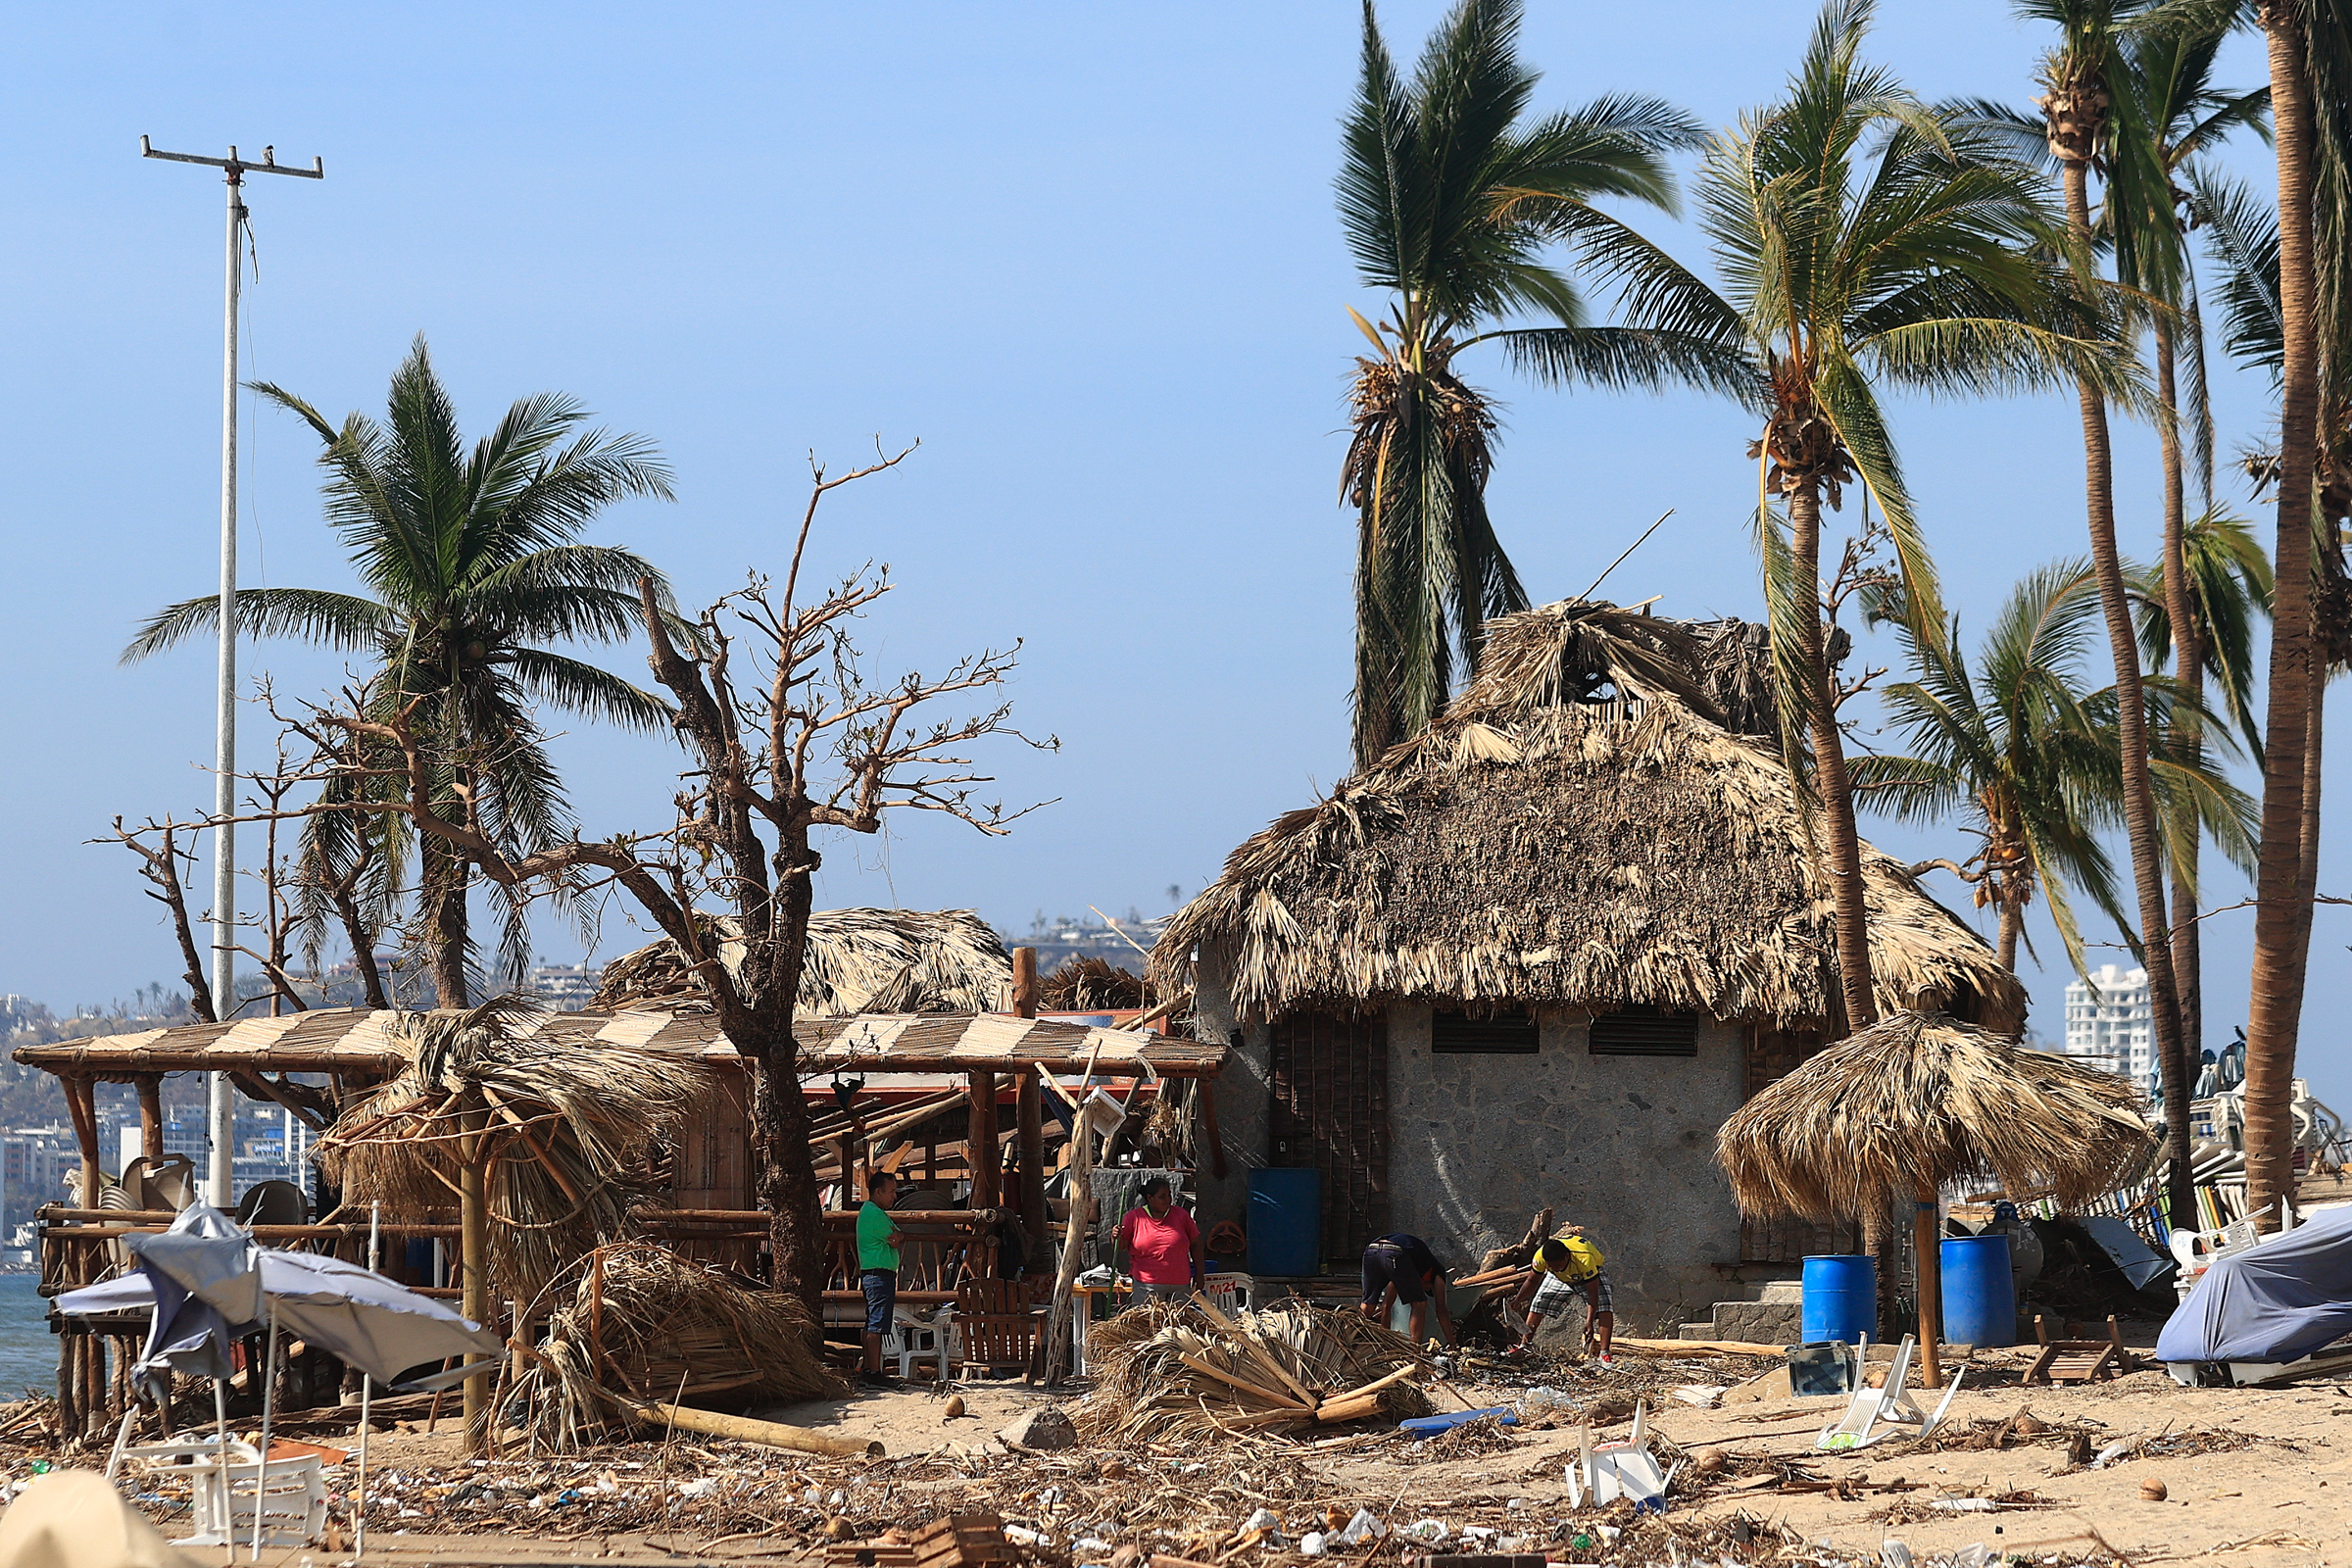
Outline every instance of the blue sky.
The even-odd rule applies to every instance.
[[[326,181],[257,180],[247,368],[335,412],[373,407],[411,337],[423,331],[473,430],[526,392],[567,390],[612,426],[657,437],[678,473],[678,504],[619,507],[597,535],[650,552],[697,603],[782,560],[812,450],[838,467],[884,442],[923,441],[906,466],[835,497],[819,529],[823,567],[887,560],[902,585],[865,628],[877,663],[931,668],[975,646],[1023,638],[1018,721],[1063,740],[1058,755],[996,754],[1008,801],[1058,800],[1002,840],[924,818],[882,841],[831,844],[819,900],[976,907],[1003,925],[1045,911],[1164,909],[1169,886],[1197,891],[1232,846],[1346,770],[1349,527],[1334,500],[1356,288],[1333,219],[1329,182],[1357,43],[1352,6],[536,6],[14,8],[3,21],[18,216],[7,227],[7,418],[20,435],[0,613],[6,656],[0,987],[68,1007],[175,973],[170,939],[121,852],[83,846],[115,813],[196,812],[209,799],[211,660],[194,649],[125,670],[114,659],[138,615],[210,587],[217,514],[220,186],[205,172],[138,160],[136,145],[326,158]],[[1573,594],[1662,510],[1677,514],[1609,585],[1679,614],[1757,612],[1743,416],[1701,399],[1562,396],[1471,365],[1507,405],[1493,514],[1535,597]],[[1980,625],[2024,569],[2082,548],[2080,453],[2069,400],[1903,406],[1896,430],[1956,607]],[[1806,5],[1570,6],[1538,2],[1525,34],[1546,107],[1620,89],[1660,93],[1718,124],[1777,90],[1813,18]],[[1888,5],[1873,49],[1924,93],[2024,97],[2042,36],[1995,2]],[[245,580],[341,588],[350,579],[318,515],[310,438],[282,416],[249,413]],[[670,756],[656,744],[583,728],[559,743],[582,820],[595,833],[666,821]],[[2329,1019],[2344,1008],[2342,919],[2322,910],[2305,1059],[2340,1103],[2352,1099]],[[2209,921],[2209,1019],[2219,1040],[2243,1013],[2247,915]],[[2118,441],[2127,549],[2155,548],[2154,441],[2131,428]],[[292,694],[334,679],[338,661],[276,644],[245,655]],[[2225,447],[2260,432],[2268,388],[2229,374],[2220,389]],[[1441,7],[1423,0],[1382,8],[1394,46],[1409,55]],[[1865,828],[1897,853],[1945,853],[1957,837]],[[2036,1025],[2054,1033],[2062,973],[2036,976]],[[1639,222],[1695,261],[1690,229],[1647,214]],[[2224,79],[2259,83],[2260,50],[2240,42]],[[615,911],[602,952],[640,940]],[[2323,885],[2343,887],[2340,831]]]

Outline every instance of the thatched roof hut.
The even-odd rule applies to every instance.
[[[798,1009],[806,1015],[833,1017],[862,1013],[982,1013],[1003,1008],[1011,979],[1010,956],[1000,936],[973,911],[845,908],[812,912]],[[673,941],[665,937],[609,962],[591,1008],[600,1011],[654,1005],[669,1009],[704,993],[701,981],[684,963]],[[734,917],[723,915],[699,916],[719,941],[719,958],[732,968],[741,962],[744,950]]]
[[[1339,1260],[1386,1229],[1409,1229],[1468,1259],[1518,1239],[1536,1210],[1557,1204],[1604,1234],[1621,1309],[1654,1320],[1680,1307],[1703,1316],[1725,1274],[1850,1246],[1850,1239],[1742,1224],[1704,1150],[1746,1096],[1844,1031],[1831,892],[1810,813],[1775,745],[1769,642],[1741,621],[1687,622],[1598,604],[1562,603],[1492,621],[1480,672],[1438,724],[1237,848],[1217,881],[1170,920],[1153,952],[1150,978],[1166,993],[1191,988],[1202,1037],[1240,1038],[1236,1066],[1219,1108],[1236,1163],[1320,1167],[1323,1256]],[[1899,861],[1863,847],[1874,972],[1883,1008],[1931,1007],[2006,1031],[2022,1025],[2027,995],[1980,935],[1924,892]],[[1217,1199],[1228,1214],[1245,1206],[1238,1189]]]
[[[1643,1006],[1781,1023],[1836,1019],[1840,1005],[1829,881],[1787,768],[1768,747],[1705,717],[1705,643],[1662,618],[1642,641],[1609,637],[1574,607],[1551,606],[1493,622],[1481,676],[1436,727],[1337,786],[1326,801],[1286,815],[1234,851],[1221,877],[1174,917],[1153,951],[1152,978],[1164,987],[1187,987],[1195,950],[1221,949],[1232,1003],[1259,1018],[1305,1005],[1408,1001],[1482,1005]],[[1936,1007],[2004,1030],[2022,1026],[2026,993],[1982,938],[1923,891],[1898,860],[1864,845],[1874,968],[1883,1008]],[[1754,670],[1727,657],[1724,677],[1753,683]],[[1603,700],[1584,702],[1596,664],[1606,677]]]
[[[1889,1197],[1908,1200],[1961,1179],[1991,1179],[2013,1194],[2044,1196],[2072,1205],[2112,1191],[2134,1174],[2154,1149],[2139,1092],[2129,1079],[1937,1014],[1900,1011],[1825,1050],[1750,1099],[1720,1130],[1716,1149],[1738,1203],[1753,1215],[1793,1214],[1820,1221],[1857,1217]]]

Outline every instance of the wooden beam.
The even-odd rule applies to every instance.
[[[136,1088],[140,1118],[142,1153],[151,1162],[161,1159],[166,1152],[164,1143],[164,1121],[160,1102],[161,1074],[145,1074],[137,1080]]]
[[[994,1208],[1001,1204],[1001,1149],[998,1120],[998,1076],[993,1072],[973,1070],[969,1075],[969,1116],[967,1141],[972,1187],[967,1203],[974,1208]]]
[[[95,1115],[95,1082],[86,1077],[68,1077],[61,1082],[78,1148],[82,1157],[81,1203],[96,1207],[101,1194],[100,1152]]]
[[[477,1325],[490,1323],[489,1279],[487,1269],[487,1211],[486,1189],[488,1151],[486,1111],[472,1110],[462,1116],[461,1127],[472,1137],[462,1139],[457,1147],[465,1153],[460,1173],[461,1220],[461,1311]],[[486,1456],[490,1418],[490,1373],[498,1365],[494,1359],[467,1356],[465,1362],[483,1369],[462,1385],[466,1450],[475,1457]]]

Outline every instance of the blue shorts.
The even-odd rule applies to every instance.
[[[887,1334],[892,1326],[897,1287],[897,1273],[885,1270],[867,1270],[860,1273],[860,1281],[866,1311],[864,1332],[875,1335]]]

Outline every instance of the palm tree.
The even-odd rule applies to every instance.
[[[1931,822],[1961,814],[1982,847],[1964,859],[1931,861],[1971,883],[1976,905],[1995,909],[1999,959],[2013,971],[2025,914],[2037,894],[2045,899],[2071,963],[2083,971],[2082,945],[2070,886],[2122,925],[2130,924],[2117,902],[2113,866],[2098,835],[2116,819],[2121,755],[2093,717],[2079,668],[2098,600],[2088,565],[2071,561],[2039,569],[2018,584],[1985,638],[1973,673],[1960,647],[1958,617],[1929,636],[1906,624],[1899,631],[1915,678],[1885,687],[1880,696],[1889,725],[1904,738],[1910,755],[1864,757],[1852,764],[1856,791],[1898,821]]]
[[[600,668],[550,649],[551,643],[625,641],[640,618],[639,583],[648,581],[664,607],[669,593],[661,572],[631,550],[577,542],[598,512],[626,496],[670,497],[669,475],[646,438],[581,429],[588,416],[574,400],[553,393],[520,399],[468,454],[421,336],[392,377],[384,424],[354,412],[338,429],[295,394],[262,383],[254,390],[303,418],[323,442],[325,510],[367,593],[265,587],[238,593],[239,629],[252,636],[287,636],[375,659],[370,700],[379,711],[409,710],[418,732],[435,738],[434,810],[476,826],[513,853],[562,841],[574,833],[564,796],[533,716],[535,703],[651,732],[666,723],[668,708],[657,698]],[[467,1005],[467,868],[427,836],[421,850],[420,906],[440,1006]],[[306,852],[331,870],[399,852],[402,836],[329,812]],[[208,596],[172,605],[144,623],[122,657],[135,662],[217,624],[218,601]],[[501,968],[517,976],[528,960],[519,906],[510,904]]]
[[[1662,154],[1699,141],[1696,123],[1657,100],[1620,95],[1531,121],[1525,117],[1539,75],[1518,61],[1519,0],[1459,0],[1428,41],[1409,84],[1398,76],[1366,0],[1359,88],[1346,126],[1337,205],[1362,281],[1394,295],[1388,316],[1376,325],[1350,311],[1373,350],[1358,362],[1351,393],[1352,437],[1342,470],[1341,499],[1358,512],[1353,751],[1359,767],[1422,729],[1442,710],[1458,673],[1475,670],[1484,620],[1529,603],[1486,511],[1484,492],[1494,462],[1495,419],[1490,396],[1460,378],[1457,357],[1489,340],[1559,379],[1650,388],[1678,380],[1727,386],[1742,373],[1738,360],[1673,334],[1590,325],[1573,282],[1543,257],[1562,242],[1591,257],[1641,245],[1633,232],[1590,204],[1613,196],[1671,211],[1675,192]],[[1533,317],[1557,325],[1496,326],[1511,317]]]
[[[2132,70],[2124,49],[2128,25],[2142,7],[2133,0],[2015,0],[2018,14],[2057,25],[2061,43],[2043,61],[2039,78],[2048,148],[2059,166],[2068,228],[2067,252],[2086,308],[2113,298],[2095,271],[2088,175],[2095,163],[2104,174],[2108,237],[2116,246],[2119,275],[2160,299],[2179,292],[2171,283],[2180,247],[2161,242],[2175,202],[2145,96],[2131,90]],[[2122,806],[2138,912],[2137,952],[2147,972],[2154,1049],[2164,1095],[2170,1173],[2167,1207],[2177,1221],[2191,1201],[2187,1102],[2191,1080],[2184,1052],[2165,888],[2165,845],[2152,777],[2146,703],[2129,589],[2117,537],[2108,399],[2097,385],[2082,379],[2077,387],[2085,464],[2085,500],[2091,558],[2115,667],[2122,755]]]
[[[1809,736],[1813,783],[1824,811],[1845,1023],[1856,1030],[1876,1020],[1858,846],[1835,683],[1826,660],[1820,560],[1823,502],[1839,507],[1843,485],[1860,480],[1892,540],[1905,614],[1920,626],[1942,626],[1937,581],[1879,398],[1879,389],[1969,394],[2033,387],[2075,375],[2123,393],[2136,385],[2128,349],[2094,335],[2095,316],[2081,309],[2047,241],[2055,222],[2032,171],[2000,150],[1999,138],[1920,103],[1889,74],[1858,59],[1873,10],[1870,0],[1830,0],[1786,97],[1711,142],[1699,175],[1703,220],[1725,288],[1719,293],[1662,255],[1626,249],[1605,264],[1633,324],[1744,352],[1762,386],[1758,519],[1787,746],[1791,760]]]

